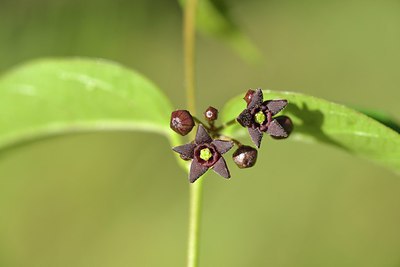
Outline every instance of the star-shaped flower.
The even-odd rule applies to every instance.
[[[228,151],[233,147],[233,142],[221,140],[213,140],[201,123],[198,127],[195,139],[193,142],[180,146],[174,147],[173,150],[181,155],[182,158],[187,160],[192,159],[189,176],[189,181],[193,183],[210,168],[218,174],[225,178],[230,178],[230,174],[225,161],[222,155]]]
[[[246,109],[237,117],[237,120],[242,126],[247,127],[251,138],[254,144],[259,148],[260,146],[263,134],[265,132],[274,137],[283,138],[288,137],[289,133],[280,122],[281,121],[272,117],[274,116],[287,106],[287,100],[271,100],[263,101],[263,93],[261,89],[257,89],[255,92],[250,89],[244,100],[248,101],[248,105]],[[249,92],[252,94],[248,96]]]

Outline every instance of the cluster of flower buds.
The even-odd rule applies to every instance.
[[[238,147],[232,156],[233,160],[240,169],[253,167],[257,160],[258,152],[256,148],[242,144],[238,141],[232,138],[223,136],[219,133],[225,127],[215,127],[214,123],[218,118],[218,110],[210,106],[204,113],[204,117],[209,126],[203,124],[186,110],[177,110],[171,113],[170,127],[177,133],[183,136],[187,135],[195,126],[195,122],[199,123],[194,141],[184,145],[174,147],[173,151],[179,153],[181,158],[185,160],[192,160],[189,175],[189,180],[192,184],[210,168],[218,174],[225,178],[230,178],[230,173],[226,163],[222,155],[229,151],[236,144]],[[226,124],[229,125],[237,121],[241,125],[247,128],[253,142],[259,149],[264,132],[276,139],[280,139],[287,138],[293,130],[293,125],[291,119],[286,116],[275,116],[288,105],[287,100],[263,100],[263,93],[261,89],[253,90],[249,89],[244,98],[247,104],[247,108],[243,110],[237,118]]]

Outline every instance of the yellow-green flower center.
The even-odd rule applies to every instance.
[[[260,111],[254,115],[255,122],[259,124],[262,124],[266,119],[266,118],[265,114],[261,111]]]
[[[208,161],[212,156],[212,154],[209,148],[205,148],[201,150],[200,153],[200,158],[205,161]]]

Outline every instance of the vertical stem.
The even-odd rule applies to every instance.
[[[190,185],[190,200],[189,223],[188,249],[187,267],[198,267],[199,249],[200,224],[201,220],[202,196],[203,180],[199,178],[195,183]]]
[[[187,98],[187,102],[188,108],[192,113],[192,114],[196,114],[195,99],[195,26],[196,12],[197,0],[186,0],[184,10],[183,35],[184,63],[184,79]]]
[[[186,0],[184,10],[183,35],[184,63],[184,78],[188,109],[194,115],[196,114],[195,97],[195,24],[197,0]],[[202,200],[202,179],[201,179],[190,185],[189,223],[188,244],[187,267],[198,267],[199,243]]]

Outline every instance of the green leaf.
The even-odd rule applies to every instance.
[[[227,45],[240,55],[244,59],[250,62],[258,62],[261,56],[260,52],[248,37],[241,30],[230,14],[225,0],[199,0],[198,3],[196,25],[199,32],[206,36],[218,39]],[[185,4],[186,0],[178,0],[182,6]]]
[[[358,111],[378,121],[388,127],[392,129],[398,133],[400,133],[400,126],[398,122],[389,114],[385,112],[376,110],[361,108],[354,108]]]
[[[287,99],[289,103],[285,110],[278,114],[289,115],[294,124],[294,129],[290,139],[310,142],[319,142],[336,146],[355,154],[387,166],[400,173],[400,134],[375,120],[357,111],[347,107],[318,98],[297,93],[285,92],[277,92],[264,90],[264,99]],[[224,121],[228,121],[237,117],[246,106],[242,96],[238,96],[227,103],[221,114]],[[225,134],[235,136],[245,135],[247,131],[237,123],[234,126],[227,128]]]
[[[168,137],[173,145],[181,143],[179,137],[169,129],[169,118],[172,108],[168,100],[155,85],[139,74],[114,63],[103,60],[73,59],[47,59],[32,62],[14,69],[0,78],[0,149],[8,148],[23,143],[50,136],[76,132],[113,130],[130,131],[138,130],[159,133]]]

